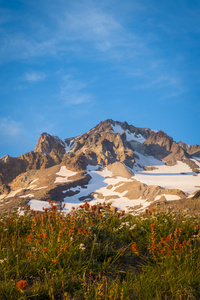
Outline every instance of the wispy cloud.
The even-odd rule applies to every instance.
[[[22,129],[19,122],[15,122],[17,121],[5,117],[0,119],[0,131],[1,135],[12,137],[15,137],[21,135],[22,131]]]
[[[4,118],[0,118],[0,146],[5,147],[5,145],[13,145],[13,147],[16,142],[18,143],[27,144],[27,143],[24,136],[25,136],[25,132],[20,123],[21,122],[18,122],[9,117],[2,117]]]
[[[60,97],[65,105],[77,105],[87,103],[89,103],[93,101],[93,96],[85,91],[88,85],[87,83],[77,79],[75,79],[70,75],[65,75],[63,79],[63,83],[60,89]]]
[[[24,78],[22,78],[26,81],[30,82],[34,82],[43,81],[46,77],[46,75],[44,73],[40,72],[28,72],[30,73],[25,73]]]

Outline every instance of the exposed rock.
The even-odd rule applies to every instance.
[[[123,164],[124,163],[118,162],[116,162],[112,164],[107,166],[108,170],[110,170],[113,174],[114,176],[118,176],[128,178],[132,178],[130,177],[134,176],[134,173]]]
[[[49,155],[53,160],[56,164],[60,163],[65,153],[65,149],[66,145],[65,144],[61,139],[56,136],[51,136],[50,134],[46,133],[42,133],[38,140],[36,147],[34,151],[35,152],[40,152]]]
[[[142,183],[135,180],[131,181],[133,182],[126,182],[115,189],[116,193],[117,192],[123,193],[124,191],[128,191],[127,192],[124,196],[128,198],[129,199],[137,199],[141,197],[144,199],[148,199],[148,201],[154,201],[156,197],[156,196],[164,194],[175,195],[179,196],[181,198],[186,197],[187,194],[177,189],[170,189],[162,188],[158,186],[148,185]]]

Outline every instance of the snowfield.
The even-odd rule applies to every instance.
[[[165,188],[178,189],[179,189],[189,194],[193,193],[194,192],[199,189],[200,189],[200,174],[198,174],[194,173],[188,165],[180,161],[175,165],[173,166],[162,165],[160,166],[157,165],[155,170],[149,171],[144,171],[136,172],[134,178],[139,181],[148,185],[157,185]]]

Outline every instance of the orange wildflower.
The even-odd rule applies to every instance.
[[[21,280],[17,283],[16,287],[17,285],[18,290],[22,291],[23,290],[27,288],[28,284],[26,281],[22,280]]]
[[[65,246],[65,250],[68,250],[69,247],[67,246]]]
[[[163,249],[160,251],[161,255],[164,255],[165,254],[165,250]]]
[[[83,234],[87,234],[87,230],[85,228],[83,231]]]
[[[45,246],[43,249],[44,254],[45,253],[47,253],[47,248]]]
[[[39,234],[38,237],[40,240],[43,236],[43,234]]]
[[[187,241],[185,239],[182,244],[184,246],[188,245],[187,244]]]
[[[55,259],[53,261],[55,264],[59,261]]]
[[[151,226],[151,231],[155,231],[155,224],[151,224],[151,225],[150,228]]]
[[[136,244],[132,244],[132,246],[131,247],[134,254],[138,254],[138,249]]]
[[[26,255],[27,259],[30,255],[30,253],[27,253]]]

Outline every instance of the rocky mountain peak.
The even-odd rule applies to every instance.
[[[65,146],[66,148],[65,142],[58,137],[57,136],[53,136],[47,133],[42,133],[39,138],[36,146],[34,152],[44,153],[45,155],[49,155],[54,161],[56,163],[60,163],[66,151],[65,150]]]

